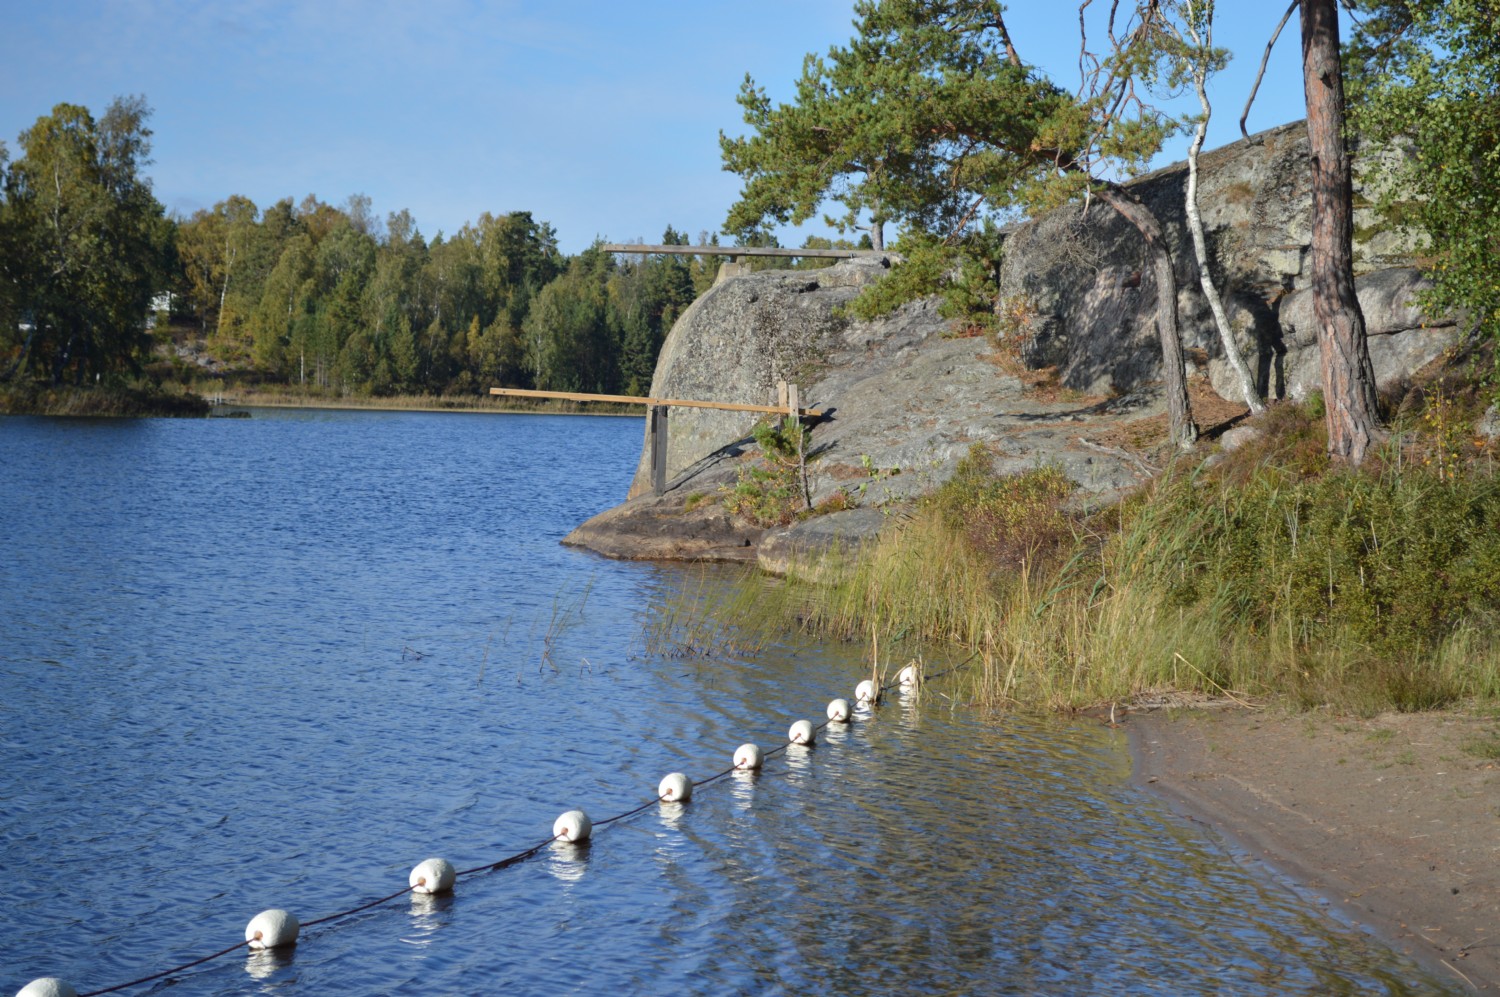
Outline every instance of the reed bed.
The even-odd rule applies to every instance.
[[[1249,703],[1275,698],[1300,707],[1328,706],[1364,714],[1390,709],[1417,710],[1500,697],[1500,485],[1483,444],[1435,461],[1430,437],[1399,434],[1379,459],[1358,471],[1328,465],[1315,410],[1283,404],[1263,421],[1261,441],[1209,464],[1181,460],[1137,496],[1099,515],[1072,514],[1066,481],[1056,469],[1042,468],[1010,478],[994,475],[988,453],[978,447],[950,481],[895,520],[877,542],[817,573],[817,582],[792,580],[715,610],[715,620],[741,634],[790,625],[830,638],[870,641],[872,635],[895,656],[934,644],[977,655],[981,666],[970,670],[971,697],[988,705],[1061,710],[1184,692]]]

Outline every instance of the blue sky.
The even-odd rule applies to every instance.
[[[407,207],[425,235],[450,232],[485,211],[527,210],[556,227],[562,250],[576,253],[596,238],[657,241],[667,223],[692,235],[719,227],[738,190],[738,179],[721,171],[717,134],[744,132],[735,95],[746,71],[778,97],[788,96],[804,55],[849,39],[853,0],[759,0],[751,4],[657,0],[551,3],[528,0],[346,0],[191,3],[174,0],[0,0],[0,136],[15,156],[17,135],[58,102],[83,103],[98,114],[116,94],[144,94],[155,111],[152,177],[159,200],[183,216],[237,193],[262,206],[311,193],[337,205],[356,192],[368,195],[378,215]],[[1219,4],[1218,41],[1236,56],[1214,83],[1215,115],[1209,146],[1230,141],[1263,48],[1284,7],[1244,1]],[[1077,4],[1017,0],[1006,15],[1020,55],[1071,89],[1077,83]],[[1249,124],[1252,132],[1303,116],[1296,18],[1281,39]],[[1187,139],[1172,141],[1159,162],[1184,158]],[[782,244],[800,245],[804,232],[782,232]]]

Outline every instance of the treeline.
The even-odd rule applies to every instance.
[[[483,215],[450,236],[424,237],[407,210],[376,218],[368,198],[357,194],[337,208],[314,197],[280,200],[264,209],[238,194],[184,219],[167,217],[142,170],[150,161],[149,108],[143,97],[117,98],[98,120],[84,107],[62,103],[20,135],[16,160],[0,145],[0,387],[122,384],[146,372],[167,329],[204,340],[207,351],[245,379],[341,394],[484,393],[493,385],[645,395],[660,347],[673,322],[715,278],[717,258],[680,255],[618,256],[593,247],[573,257],[559,252],[555,230],[526,211]],[[686,246],[688,237],[668,226],[660,243]],[[149,334],[147,318],[154,313],[157,336]]]
[[[247,199],[236,195],[177,224],[181,279],[177,313],[199,327],[215,355],[248,364],[268,380],[355,393],[471,393],[496,385],[557,390],[643,393],[648,389],[657,353],[674,320],[712,279],[712,262],[684,256],[615,257],[594,247],[570,258],[558,252],[554,229],[525,212],[481,216],[448,238],[423,239],[408,211],[393,212],[381,223],[370,212],[368,199],[357,195],[339,209],[310,197],[295,205],[287,198],[261,211]],[[687,238],[668,227],[662,243],[685,246]]]

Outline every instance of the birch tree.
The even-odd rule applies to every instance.
[[[1259,414],[1265,409],[1254,378],[1238,346],[1221,297],[1212,275],[1199,202],[1199,158],[1213,110],[1206,87],[1209,75],[1224,66],[1226,55],[1213,47],[1214,0],[1183,0],[1175,6],[1178,19],[1166,21],[1167,27],[1180,44],[1180,73],[1190,78],[1200,107],[1188,153],[1188,176],[1185,194],[1185,212],[1192,241],[1202,290],[1209,305],[1226,359],[1240,385],[1243,399],[1252,413]]]

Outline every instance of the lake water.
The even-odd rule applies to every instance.
[[[557,544],[570,527],[622,497],[640,449],[641,422],[631,419],[402,413],[257,411],[251,420],[143,421],[0,419],[0,994],[55,974],[85,993],[139,978],[234,945],[256,911],[283,906],[306,922],[399,891],[418,860],[442,855],[464,870],[514,855],[548,837],[559,813],[580,806],[599,821],[648,801],[671,770],[701,779],[725,769],[740,742],[781,745],[792,719],[813,719],[860,678],[859,650],[790,641],[740,658],[654,655],[642,629],[675,592],[723,584],[716,570],[613,562]],[[584,993],[758,994],[1435,993],[1443,985],[1296,893],[1251,873],[1131,784],[1124,736],[1106,728],[983,714],[955,702],[939,679],[916,698],[895,698],[863,721],[701,789],[688,805],[658,804],[599,830],[588,848],[556,844],[509,868],[463,877],[451,897],[398,899],[312,929],[285,954],[231,954],[128,992],[197,995]]]

